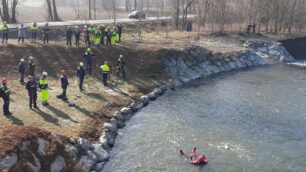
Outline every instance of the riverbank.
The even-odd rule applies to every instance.
[[[83,171],[94,169],[99,172],[105,163],[106,159],[97,159],[99,153],[109,151],[113,145],[119,128],[123,127],[125,121],[131,117],[134,112],[140,109],[150,101],[155,99],[165,91],[166,87],[162,85],[167,83],[170,77],[172,81],[168,87],[185,83],[191,80],[212,75],[221,72],[267,64],[277,61],[288,61],[292,60],[280,44],[258,42],[253,50],[242,50],[238,40],[235,44],[229,45],[231,50],[224,53],[209,50],[199,46],[191,46],[189,41],[182,41],[177,45],[173,39],[170,45],[169,39],[160,43],[130,44],[124,44],[109,48],[105,47],[95,48],[94,51],[97,55],[96,62],[98,66],[108,59],[112,65],[116,63],[116,57],[123,53],[126,58],[128,79],[124,80],[112,76],[110,88],[106,88],[101,85],[99,72],[97,70],[94,76],[88,78],[85,85],[89,95],[80,95],[76,89],[71,88],[71,94],[68,94],[80,109],[68,108],[66,103],[55,100],[50,104],[56,106],[57,110],[47,109],[42,109],[43,115],[39,116],[32,112],[24,109],[27,103],[27,99],[22,86],[18,86],[17,71],[17,64],[21,55],[33,55],[37,57],[38,71],[46,70],[50,73],[51,87],[51,92],[54,96],[59,92],[57,79],[59,71],[64,68],[68,71],[70,78],[75,74],[75,68],[81,59],[81,55],[85,49],[69,48],[52,44],[47,46],[27,44],[22,46],[10,45],[2,47],[1,66],[1,75],[12,76],[13,93],[12,98],[17,97],[19,109],[13,116],[21,121],[18,125],[31,125],[51,131],[60,135],[64,134],[70,137],[81,137],[96,141],[96,147],[88,146],[78,151],[73,160],[68,162],[64,155],[58,155],[64,157],[65,165],[70,167],[82,163],[82,167],[86,167]],[[2,158],[12,152],[20,152],[24,139],[20,139],[15,145],[0,152]],[[48,167],[58,158],[53,155],[48,161],[39,162]],[[84,143],[93,145],[87,141],[76,139],[73,146],[78,147]],[[1,126],[9,125],[11,119],[5,119],[1,118]],[[11,135],[6,135],[4,131],[3,139],[14,139],[16,133]],[[59,120],[58,124],[49,121],[49,119]],[[65,147],[68,142],[64,140],[61,145]],[[72,78],[72,83],[77,84],[77,80]],[[50,146],[56,143],[50,142]],[[98,149],[98,153],[92,153]],[[38,154],[32,150],[31,153]],[[14,163],[10,168],[16,166]],[[223,41],[219,41],[220,46]],[[223,43],[225,48],[227,43]],[[237,50],[233,49],[237,45]]]

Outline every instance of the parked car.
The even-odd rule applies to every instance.
[[[129,19],[145,19],[146,17],[144,12],[136,10],[137,11],[133,11],[128,15]]]

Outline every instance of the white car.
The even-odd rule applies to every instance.
[[[146,17],[144,12],[136,10],[137,11],[133,11],[128,15],[129,19],[145,19]]]

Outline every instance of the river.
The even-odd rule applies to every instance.
[[[124,129],[120,131],[109,162],[105,166],[103,171],[110,172],[212,172],[273,172],[306,172],[306,69],[301,69],[284,65],[273,65],[248,70],[225,73],[209,78],[199,80],[191,83],[175,91],[170,91],[166,94],[133,116]],[[197,147],[198,153],[204,153],[209,160],[209,165],[200,167],[190,165],[185,158],[179,156],[179,150],[183,149],[190,154],[192,147]]]

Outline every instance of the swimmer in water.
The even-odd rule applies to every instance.
[[[192,155],[191,153],[190,158],[185,154],[183,150],[180,150],[180,154],[181,156],[185,156],[188,160],[189,158],[189,162],[194,165],[206,165],[208,164],[208,160],[205,156],[205,155],[202,154],[198,157],[197,158],[196,151],[196,147],[192,149]]]

